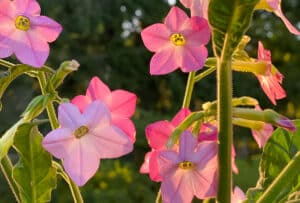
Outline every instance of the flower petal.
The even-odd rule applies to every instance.
[[[12,1],[15,7],[15,11],[16,13],[25,14],[35,15],[39,15],[41,11],[40,7],[37,1],[35,0],[16,0]]]
[[[116,90],[112,92],[109,98],[109,101],[106,100],[113,115],[117,117],[124,118],[128,118],[132,116],[134,114],[136,105],[137,96],[134,94],[130,92],[123,90]]]
[[[180,31],[182,25],[184,25],[189,18],[185,12],[179,8],[175,6],[173,6],[170,10],[168,14],[165,19],[165,22],[164,22],[167,27],[168,28],[169,28],[172,33],[176,33]]]
[[[160,176],[167,180],[171,176],[175,173],[181,160],[179,159],[178,155],[179,154],[172,150],[165,150],[161,151],[158,151],[156,155],[156,160],[154,159],[157,163],[157,165]]]
[[[83,112],[88,105],[89,104],[92,102],[90,97],[82,95],[78,95],[80,96],[77,96],[71,100],[71,103],[75,105],[79,108],[80,112]]]
[[[184,72],[189,72],[198,70],[202,68],[203,68],[204,65],[207,57],[208,56],[208,52],[205,46],[200,46],[198,47],[186,47],[184,51],[181,53],[183,54],[182,59],[183,59],[182,61],[181,70]]]
[[[44,41],[51,42],[55,41],[61,32],[62,30],[62,26],[58,23],[50,18],[49,18],[45,16],[35,16],[30,18],[31,24],[31,28],[34,32],[38,33],[40,37],[44,39]]]
[[[145,155],[144,161],[139,171],[141,173],[146,174],[144,173],[149,173],[149,160],[152,153],[152,150],[151,152],[147,152]]]
[[[151,180],[157,182],[158,182],[162,181],[162,176],[160,174],[158,163],[158,158],[160,151],[155,150],[151,152],[149,159],[149,175]],[[161,170],[163,170],[162,168]]]
[[[215,168],[218,166],[208,163],[212,160],[217,156],[218,146],[217,142],[215,141],[204,141],[200,143],[199,143],[197,147],[195,152],[191,154],[190,155],[188,160],[189,160],[197,164],[197,168],[201,169],[207,167],[209,164],[211,168]],[[214,163],[217,164],[217,162]]]
[[[133,122],[129,119],[125,118],[121,118],[113,117],[112,120],[112,124],[113,124],[118,127],[126,133],[126,134],[132,142],[133,143],[135,142],[136,138],[136,130]]]
[[[20,30],[16,30],[13,34],[11,38],[14,40],[14,52],[16,56],[21,62],[35,67],[39,67],[43,66],[49,54],[49,46],[47,42],[42,39],[40,39],[38,35],[32,31],[30,29],[26,32]]]
[[[176,47],[172,47],[171,45],[171,47],[155,53],[150,62],[150,74],[153,75],[160,75],[167,74],[174,71],[175,70],[179,67],[179,64],[181,64],[182,58],[181,54],[176,52]],[[177,48],[177,49],[181,49],[182,48]]]
[[[142,30],[141,35],[143,42],[147,49],[148,49],[153,52],[159,51],[164,49],[165,47],[170,46],[171,42],[170,41],[170,37],[171,33],[165,24],[159,23],[152,25]]]
[[[13,53],[12,47],[13,43],[12,39],[10,38],[12,34],[13,34],[15,30],[14,23],[11,18],[1,13],[1,10],[0,12],[0,58],[5,58],[12,55]],[[1,4],[0,4],[1,7],[3,5]]]
[[[80,113],[78,108],[74,105],[70,103],[62,103],[64,104],[60,104],[58,108],[58,119],[61,127],[64,128],[68,128],[73,131],[82,125],[83,123],[82,115]]]
[[[267,124],[265,123],[262,128],[263,129],[257,130],[251,129],[252,133],[253,136],[259,147],[260,148],[264,147],[264,146],[267,142],[270,137],[271,137],[273,130],[273,128],[271,124]]]
[[[68,156],[69,152],[68,153],[68,148],[73,142],[75,138],[70,129],[66,128],[59,128],[52,131],[45,136],[42,142],[43,147],[54,156],[57,158],[61,159],[67,156]]]
[[[171,124],[175,127],[176,127],[192,112],[187,108],[182,108],[174,117],[171,122]]]
[[[129,138],[118,128],[114,126],[109,126],[105,128],[96,128],[91,130],[91,134],[93,135],[92,142],[93,144],[94,142],[95,150],[96,150],[99,157],[100,158],[116,158],[126,154],[132,151],[133,149],[133,145]]]
[[[158,121],[147,126],[145,130],[146,132],[146,134],[147,140],[151,148],[158,150],[159,149],[165,149],[166,147],[165,145],[174,128],[170,123],[169,121]]]
[[[104,100],[111,92],[107,85],[101,81],[98,77],[93,77],[90,82],[87,90],[86,95],[87,96],[91,98],[91,100]]]
[[[197,16],[191,18],[191,25],[192,29],[189,29],[183,32],[183,34],[186,38],[187,44],[185,45],[190,46],[194,46],[205,45],[209,42],[210,38],[210,29],[208,23],[209,22],[205,19]]]
[[[191,161],[190,158],[190,157],[194,152],[195,148],[197,145],[198,144],[196,139],[189,131],[185,131],[181,134],[179,142],[179,156],[181,161]]]

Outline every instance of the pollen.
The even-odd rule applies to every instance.
[[[186,41],[185,37],[181,34],[179,33],[175,33],[170,36],[170,41],[176,46],[181,46],[185,45]]]
[[[83,125],[84,126],[81,126],[74,131],[73,133],[76,138],[80,138],[87,134],[89,132],[89,128],[88,127]]]
[[[184,161],[180,163],[179,162],[179,167],[182,169],[187,170],[194,169],[195,168],[195,164],[192,162],[188,161]]]
[[[29,30],[30,28],[30,19],[28,17],[21,15],[19,15],[15,20],[15,27],[20,30],[25,31]]]

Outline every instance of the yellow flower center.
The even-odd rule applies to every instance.
[[[20,30],[25,31],[29,30],[30,26],[30,20],[29,18],[25,16],[20,15],[18,16],[17,17],[15,21],[15,27]]]
[[[184,161],[180,163],[179,162],[179,167],[182,169],[186,170],[193,169],[195,168],[195,164],[192,162],[188,161]]]
[[[80,127],[76,129],[73,133],[76,138],[80,138],[87,134],[89,132],[89,128],[86,126],[80,126]]]
[[[186,41],[184,36],[182,34],[178,33],[175,33],[170,36],[170,41],[176,46],[181,46],[185,45]]]

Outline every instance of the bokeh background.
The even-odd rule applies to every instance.
[[[63,60],[75,59],[79,61],[81,65],[79,71],[73,73],[65,81],[63,85],[59,90],[62,97],[71,98],[79,94],[84,94],[90,79],[95,75],[99,77],[113,89],[124,89],[134,92],[138,95],[137,109],[133,119],[137,129],[137,139],[134,152],[123,158],[116,160],[102,160],[100,168],[96,176],[82,188],[84,199],[89,203],[113,203],[117,202],[136,203],[147,203],[154,202],[159,185],[158,183],[151,182],[147,175],[139,174],[139,168],[148,149],[144,131],[146,125],[157,120],[171,119],[179,109],[182,102],[187,76],[179,71],[165,76],[149,76],[149,63],[152,53],[148,52],[141,41],[140,30],[153,23],[161,22],[172,5],[176,4],[183,8],[177,0],[83,0],[40,0],[43,15],[47,15],[61,23],[64,29],[58,40],[51,45],[51,51],[47,65],[57,68]],[[300,38],[289,33],[280,19],[273,14],[262,11],[256,11],[251,27],[247,33],[252,39],[247,48],[250,56],[256,57],[258,40],[262,41],[267,49],[271,49],[273,63],[285,76],[283,86],[286,90],[288,97],[279,101],[277,106],[273,106],[262,91],[256,78],[253,74],[243,73],[234,73],[234,83],[233,92],[235,97],[247,95],[257,98],[263,108],[271,108],[291,118],[300,118]],[[2,133],[14,123],[33,97],[39,94],[37,82],[23,75],[15,81],[6,92],[2,100],[3,108],[0,114],[0,133]],[[255,186],[258,175],[259,150],[248,129],[235,128],[235,145],[237,149],[237,163],[240,169],[240,173],[234,176],[235,183],[245,190],[249,187]],[[191,106],[192,110],[199,109],[204,102],[215,99],[215,75],[213,74],[198,83],[194,92]],[[293,24],[300,28],[300,2],[296,0],[284,0],[282,4],[284,12]],[[52,194],[53,198],[51,202],[73,202],[64,181],[59,179],[57,189]],[[0,202],[14,202],[4,178],[0,175]],[[46,132],[49,128],[45,126],[41,131]]]

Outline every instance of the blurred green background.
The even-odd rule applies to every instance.
[[[83,195],[86,202],[97,202],[112,203],[116,202],[137,203],[144,203],[153,202],[160,184],[151,182],[147,175],[139,174],[139,168],[148,149],[144,131],[146,125],[157,120],[171,119],[181,107],[187,76],[179,71],[165,76],[149,76],[149,62],[152,55],[143,45],[140,36],[140,30],[153,23],[161,22],[167,13],[171,5],[176,3],[182,8],[181,4],[175,0],[164,1],[134,0],[54,0],[48,1],[40,0],[43,15],[47,15],[61,23],[64,29],[58,40],[51,45],[51,51],[47,65],[57,68],[63,60],[75,59],[79,61],[81,65],[79,70],[66,79],[59,92],[62,97],[72,98],[76,95],[84,93],[91,78],[96,74],[113,89],[124,89],[134,92],[138,95],[137,110],[133,118],[137,129],[137,139],[134,152],[127,156],[117,160],[102,160],[100,169],[95,177],[82,188]],[[262,40],[266,48],[271,50],[273,63],[285,76],[283,86],[287,92],[288,98],[279,101],[277,106],[273,106],[262,91],[256,78],[253,74],[241,73],[234,73],[234,96],[242,96],[247,95],[257,98],[263,108],[271,108],[291,118],[300,118],[300,38],[289,33],[280,19],[273,14],[261,11],[256,11],[250,30],[246,33],[251,36],[252,40],[247,48],[249,55],[255,58],[257,54],[257,41]],[[37,82],[25,76],[23,76],[14,81],[3,97],[3,109],[0,113],[0,133],[4,132],[8,127],[14,123],[32,98],[39,94]],[[258,175],[259,150],[254,142],[249,130],[235,127],[235,145],[237,149],[237,163],[240,169],[240,174],[234,176],[235,183],[244,189],[255,185]],[[215,77],[213,74],[198,83],[193,95],[192,106],[193,110],[200,108],[203,102],[215,99]],[[286,15],[294,25],[300,27],[300,2],[296,0],[284,0],[281,5]],[[60,179],[57,189],[53,193],[52,202],[72,202],[65,183]],[[5,180],[0,176],[0,202],[14,202]]]

